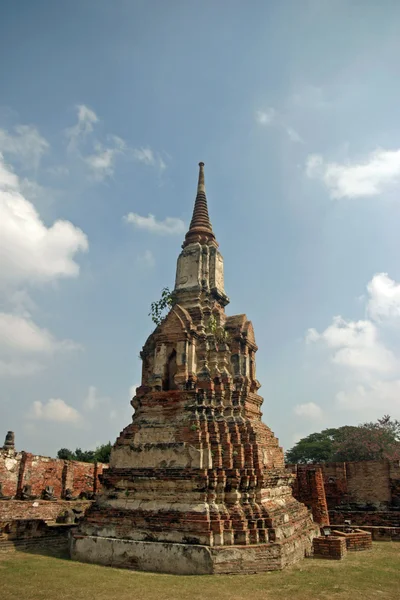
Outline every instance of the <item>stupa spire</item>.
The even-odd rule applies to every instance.
[[[199,172],[197,192],[193,213],[189,229],[185,237],[185,240],[183,246],[184,247],[193,242],[204,242],[208,240],[213,241],[217,245],[210,220],[208,210],[205,187],[204,168],[204,162],[199,162]]]

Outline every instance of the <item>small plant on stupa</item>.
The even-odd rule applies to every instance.
[[[207,322],[206,328],[206,332],[212,334],[215,338],[218,343],[223,343],[228,342],[229,336],[228,332],[222,327],[218,325],[215,315],[211,315]]]
[[[158,326],[162,322],[165,317],[167,312],[171,309],[175,302],[175,297],[174,292],[171,292],[168,287],[164,287],[161,293],[161,298],[157,301],[151,303],[150,311],[149,315],[154,323]]]

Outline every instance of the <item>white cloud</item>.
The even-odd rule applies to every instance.
[[[16,358],[4,360],[0,358],[0,378],[13,378],[28,377],[33,375],[43,370],[46,366],[42,363],[37,361],[26,359]]]
[[[287,134],[289,138],[292,142],[301,143],[303,143],[303,140],[297,131],[291,127],[287,126],[286,129]]]
[[[81,415],[76,409],[68,405],[64,400],[59,398],[55,399],[51,399],[44,403],[40,401],[34,401],[31,410],[28,416],[32,419],[45,421],[71,423],[76,424],[81,421]]]
[[[156,167],[161,171],[164,171],[166,168],[166,164],[163,159],[159,155],[154,153],[153,150],[147,147],[148,148],[136,148],[132,149],[132,153],[134,160],[135,160],[149,166]]]
[[[129,392],[130,398],[133,398],[136,394],[136,389],[142,384],[138,383],[137,383],[131,386],[130,385]]]
[[[151,250],[145,250],[145,251],[142,255],[138,256],[137,262],[141,265],[147,268],[153,268],[155,265],[155,258]]]
[[[377,273],[368,284],[367,288],[369,296],[368,306],[367,307],[369,316],[376,321],[381,321],[385,319],[391,319],[400,317],[400,284],[396,284],[394,280],[390,279],[387,273]]]
[[[316,404],[312,402],[296,405],[294,408],[294,414],[300,417],[303,417],[311,419],[319,419],[322,415],[322,409]]]
[[[50,332],[37,326],[32,320],[17,315],[0,312],[0,349],[7,349],[11,351],[16,350],[31,353],[51,353],[59,349],[73,349],[77,347],[73,342],[66,340],[60,342],[56,340]]]
[[[166,169],[166,165],[163,159],[149,147],[131,148],[121,137],[114,135],[106,135],[102,142],[95,138],[93,134],[95,124],[99,121],[98,117],[94,111],[88,107],[82,104],[77,106],[77,123],[72,127],[66,130],[66,134],[69,141],[67,150],[71,151],[88,166],[92,177],[96,181],[102,181],[114,174],[116,161],[118,157],[123,156],[127,159],[136,161],[146,165],[159,169],[160,172]],[[88,151],[88,146],[93,149]],[[88,141],[85,146],[86,139]]]
[[[332,374],[332,382],[339,391],[335,394],[335,406],[337,410],[342,410],[358,412],[363,420],[369,419],[373,420],[385,413],[400,419],[400,347],[394,336],[398,330],[392,327],[400,315],[400,285],[390,278],[387,273],[377,273],[367,285],[368,295],[363,297],[370,319],[355,321],[347,321],[341,317],[334,317],[331,325],[320,334],[314,327],[307,332],[306,341],[311,344],[322,344],[329,352],[330,362],[346,368],[346,372]],[[389,338],[387,338],[388,331],[387,324],[391,325]],[[389,349],[388,339],[393,347]]]
[[[145,230],[152,233],[161,234],[169,234],[173,235],[177,234],[181,234],[185,232],[185,223],[180,219],[171,217],[167,217],[162,221],[157,221],[154,215],[150,214],[146,217],[131,212],[127,215],[123,217],[125,221],[132,224],[135,228]]]
[[[256,121],[259,125],[268,127],[274,125],[279,127],[284,130],[291,141],[297,143],[304,143],[301,137],[297,131],[286,123],[286,119],[272,107],[268,107],[267,109],[263,110],[256,111],[255,116]]]
[[[395,183],[400,179],[400,150],[391,150],[377,149],[364,160],[358,163],[351,163],[341,164],[333,162],[325,162],[322,156],[315,154],[308,157],[306,164],[306,173],[308,177],[321,180],[328,189],[332,198],[350,198],[372,196],[378,195]]]
[[[15,133],[11,134],[0,128],[0,151],[6,155],[11,155],[19,160],[24,167],[28,167],[37,168],[40,162],[42,155],[48,150],[49,146],[48,142],[43,138],[35,127],[28,125],[19,125],[15,127]]]
[[[81,104],[76,106],[77,114],[77,123],[66,130],[66,134],[69,139],[68,149],[73,150],[75,149],[79,141],[84,139],[87,135],[93,131],[94,126],[99,120],[95,112],[85,105]]]
[[[45,368],[45,361],[57,352],[78,350],[80,346],[69,340],[57,340],[48,330],[41,328],[28,317],[15,314],[0,312],[0,376],[7,377],[29,376]]]
[[[133,155],[135,159],[148,165],[154,165],[156,163],[153,151],[149,148],[141,148],[139,149],[133,149]]]
[[[331,357],[332,362],[341,365],[355,369],[368,370],[385,373],[394,371],[398,366],[398,362],[392,352],[386,348],[379,338],[379,333],[375,324],[368,320],[347,321],[340,316],[335,316],[331,325],[320,334],[314,328],[308,331],[306,338],[307,342],[316,342],[321,341],[334,351]]]
[[[115,149],[108,148],[104,149],[98,148],[96,153],[85,157],[85,160],[91,169],[92,169],[93,173],[97,179],[102,180],[108,176],[112,176],[114,172],[114,164],[116,153]]]
[[[271,107],[267,107],[266,109],[256,111],[255,116],[256,121],[261,125],[266,126],[270,125],[275,119],[276,117],[276,113],[275,109]]]
[[[336,403],[339,408],[348,411],[357,411],[362,412],[364,419],[375,419],[377,414],[389,414],[396,418],[400,418],[400,379],[386,381],[382,380],[373,381],[369,384],[359,385],[347,390],[339,392],[336,396]]]
[[[92,411],[98,408],[102,405],[106,405],[110,403],[110,398],[106,397],[99,396],[96,386],[91,385],[88,390],[87,396],[85,398],[83,402],[83,409],[86,411]]]
[[[23,195],[18,178],[4,162],[0,154],[0,285],[5,282],[13,284],[44,281],[60,277],[73,277],[79,274],[79,266],[74,260],[75,254],[80,251],[86,251],[88,247],[87,237],[81,230],[68,221],[58,220],[50,227],[45,226],[35,208]]]
[[[293,94],[290,101],[292,105],[312,110],[320,110],[328,108],[331,106],[331,102],[327,100],[323,89],[317,86],[313,85],[305,85]]]

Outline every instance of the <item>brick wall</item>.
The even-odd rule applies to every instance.
[[[391,503],[391,495],[389,478],[390,466],[389,461],[365,461],[363,462],[352,462],[346,463],[346,473],[348,494],[352,502],[361,503],[370,503],[382,506],[387,505]]]
[[[376,509],[383,510],[393,507],[400,506],[400,461],[381,460],[383,461],[372,461],[325,463],[317,465],[287,465],[287,468],[294,472],[298,471],[298,488],[294,490],[295,496],[306,504],[311,502],[307,499],[310,495],[307,477],[301,470],[312,470],[320,468],[323,476],[326,501],[330,511],[341,505],[351,505],[354,510],[357,504],[361,508],[372,506]]]
[[[372,536],[370,532],[360,530],[356,530],[348,533],[343,531],[339,531],[335,530],[331,534],[345,540],[346,546],[348,551],[360,551],[372,549]]]
[[[23,551],[36,551],[40,550],[49,553],[61,550],[66,551],[68,547],[68,535],[73,525],[49,524],[42,520],[35,519],[15,520],[12,521],[0,519],[0,552],[9,552],[14,550]]]
[[[31,495],[40,497],[46,486],[53,486],[56,498],[62,498],[67,488],[71,489],[76,496],[83,492],[92,493],[97,491],[99,486],[99,475],[107,465],[69,461],[34,455],[27,452],[18,452],[7,450],[0,450],[0,480],[3,496],[19,497],[24,485],[31,485]]]
[[[22,453],[13,453],[0,450],[0,480],[3,496],[14,496],[17,490],[20,465]]]
[[[4,500],[0,502],[0,521],[39,519],[46,521],[54,521],[67,509],[74,509],[83,513],[90,507],[92,501],[67,501],[63,500],[53,501],[38,500],[32,501]]]
[[[343,525],[345,520],[350,520],[352,525],[360,526],[361,525],[382,526],[387,527],[396,527],[400,528],[400,511],[356,511],[335,510],[329,511],[330,521],[332,525]]]
[[[313,556],[317,558],[335,559],[339,560],[345,557],[347,551],[346,540],[338,536],[321,536],[313,539]]]

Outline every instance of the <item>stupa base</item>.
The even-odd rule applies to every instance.
[[[211,546],[189,544],[137,541],[106,537],[76,535],[71,537],[71,559],[83,562],[128,569],[181,575],[246,574],[279,570],[302,559],[311,553],[312,540],[317,534],[315,526],[308,531],[279,542],[242,546]]]

